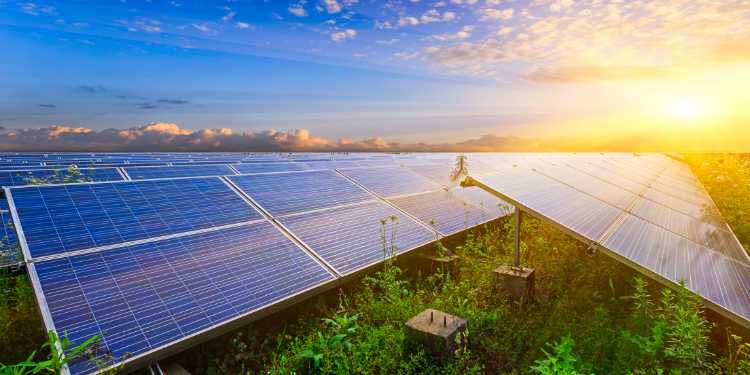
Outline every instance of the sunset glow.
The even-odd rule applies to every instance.
[[[397,150],[416,143],[445,148],[467,140],[497,150],[522,147],[567,148],[571,142],[592,149],[629,149],[634,136],[689,131],[681,148],[694,149],[720,144],[729,150],[744,150],[750,142],[747,99],[750,95],[750,4],[746,1],[579,1],[541,0],[512,2],[479,0],[423,1],[288,1],[261,2],[193,3],[130,1],[106,6],[99,2],[0,2],[0,42],[15,53],[7,57],[0,78],[0,125],[17,136],[34,134],[33,144],[42,136],[51,147],[64,147],[49,126],[91,129],[90,133],[65,133],[68,145],[126,149],[136,143],[175,138],[169,133],[142,130],[152,124],[169,123],[198,139],[188,147],[225,147],[227,130],[256,139],[267,131],[293,134],[299,129],[329,145],[343,142],[358,149]],[[94,144],[90,136],[109,127],[140,135],[137,141],[104,135]],[[486,134],[499,139],[519,138],[522,143],[486,145],[478,140]],[[674,148],[673,144],[649,144],[648,149]],[[708,129],[742,129],[738,131],[712,132]],[[17,147],[18,139],[3,147]],[[712,141],[700,143],[708,133]]]

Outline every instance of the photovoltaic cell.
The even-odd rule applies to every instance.
[[[348,168],[357,167],[356,162],[348,160],[333,160],[331,161],[310,161],[304,163],[311,169],[327,169]]]
[[[132,180],[138,180],[162,178],[191,177],[213,176],[234,175],[235,173],[228,166],[223,164],[213,165],[207,165],[170,166],[158,167],[126,167],[125,170]]]
[[[747,265],[734,260],[631,215],[627,215],[621,226],[608,238],[601,245],[676,283],[684,281],[691,290],[714,303],[746,319],[750,319],[750,269]]]
[[[459,199],[451,193],[441,190],[437,191],[396,198],[389,200],[395,205],[401,209],[417,218],[424,223],[434,228],[444,235],[450,235],[481,224],[495,218],[494,216],[474,206]]]
[[[65,178],[71,176],[66,169],[41,169],[39,170],[15,171],[0,171],[0,186],[4,186],[8,187],[15,186],[28,185],[35,179],[46,180],[50,183],[65,183]],[[77,180],[72,182],[89,182],[112,181],[120,181],[124,179],[122,177],[115,168],[100,168],[88,169],[82,168],[77,170],[81,175]]]
[[[347,274],[381,261],[390,250],[384,252],[384,245],[389,249],[394,245],[396,254],[424,245],[435,240],[435,234],[381,201],[374,201],[361,204],[283,217],[279,220],[293,233],[342,274]],[[397,221],[392,221],[390,217],[395,217]],[[385,225],[380,221],[385,219]]]
[[[172,343],[191,334],[211,328],[304,291],[332,279],[327,271],[266,221],[243,226],[82,255],[67,257],[35,263],[35,268],[56,329],[60,336],[67,333],[73,345],[78,345],[93,335],[101,335],[101,340],[97,354],[101,359],[118,361],[129,355],[135,356]],[[85,373],[96,369],[85,359],[72,362],[70,367],[74,374]]]
[[[557,182],[539,174],[525,170],[519,169],[501,174],[491,175],[477,179],[493,189],[537,212],[542,215],[546,216],[590,240],[598,240],[604,232],[615,220],[619,215],[621,211],[612,206],[587,195],[568,186]]]
[[[540,173],[564,184],[571,186],[580,191],[623,210],[627,210],[633,203],[637,199],[637,195],[619,187],[619,186],[588,175],[566,166],[550,166],[536,169]]]
[[[592,183],[576,173],[571,173],[555,162],[555,167],[538,166],[506,169],[495,175],[476,178],[479,182],[549,220],[605,248],[638,266],[639,271],[656,274],[674,283],[684,280],[687,286],[720,311],[724,311],[745,324],[750,320],[750,264],[745,251],[728,228],[699,182],[688,175],[688,171],[665,158],[606,154],[599,159],[592,157],[588,164],[574,164],[573,158],[563,164],[577,171],[599,176],[615,185],[625,179],[635,181],[643,186],[643,190],[630,206],[623,203],[628,199],[618,200],[618,196],[632,198],[633,191],[623,188],[629,194],[623,195],[602,185],[603,181]],[[566,183],[557,185],[544,180],[542,176]],[[591,217],[599,218],[581,226],[581,219]],[[622,178],[612,178],[613,174],[621,174]],[[668,184],[678,188],[669,190]]]
[[[228,186],[218,178],[195,178],[187,179],[91,184],[63,185],[15,188],[11,191],[32,257],[37,257],[165,235],[258,219],[262,216]]]
[[[316,171],[274,174],[245,175],[229,177],[237,186],[273,215],[281,215],[359,202],[375,199],[369,194],[334,171],[323,170],[325,171]]]
[[[18,245],[16,233],[12,225],[12,219],[10,213],[7,211],[0,211],[0,265],[5,264],[13,263],[23,260],[21,259],[17,259]]]
[[[745,254],[745,250],[741,246],[734,238],[730,231],[696,219],[684,214],[648,200],[641,198],[636,203],[631,211],[632,214],[700,244],[742,262],[748,263],[748,258]]]
[[[477,187],[455,187],[449,190],[449,192],[458,198],[481,209],[490,215],[492,219],[501,217],[513,213],[514,207],[501,199]]]
[[[369,190],[383,197],[388,197],[425,192],[439,189],[441,187],[430,180],[419,175],[404,167],[390,167],[386,168],[366,168],[344,169],[340,171],[348,176]]]
[[[290,162],[275,162],[273,163],[254,163],[236,164],[232,166],[242,174],[249,174],[260,173],[279,172],[300,171],[309,170],[308,166],[302,163]]]

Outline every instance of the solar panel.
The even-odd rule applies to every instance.
[[[39,262],[34,264],[54,327],[60,336],[67,333],[74,347],[96,334],[102,336],[96,355],[102,359],[122,360],[127,356],[137,356],[211,329],[320,285],[333,279],[331,274],[267,222],[258,222],[253,224],[92,253]],[[86,358],[73,361],[70,367],[73,374],[86,373],[96,369]]]
[[[388,197],[425,192],[439,189],[441,187],[432,181],[417,174],[406,168],[400,167],[389,167],[385,168],[366,168],[344,169],[340,171],[369,190],[383,197]]]
[[[310,161],[304,163],[311,169],[334,169],[347,168],[358,167],[355,161],[347,160],[333,160],[331,161]]]
[[[597,240],[619,215],[621,211],[614,207],[563,184],[555,181],[532,171],[519,169],[501,174],[492,175],[479,179],[486,185],[510,198],[514,201],[520,202],[529,209],[554,220],[574,232],[580,234],[590,240]]]
[[[697,181],[678,174],[681,169],[671,165],[672,161],[655,157],[639,157],[623,155],[604,155],[601,159],[592,161],[589,165],[611,166],[611,173],[621,173],[626,178],[643,183],[643,196],[636,198],[631,205],[623,205],[631,196],[602,185],[603,181],[593,183],[579,174],[581,168],[575,168],[576,172],[565,171],[563,166],[536,169],[519,167],[504,170],[501,174],[474,178],[479,184],[504,196],[533,214],[542,217],[595,244],[599,244],[625,262],[648,274],[654,274],[671,283],[686,281],[689,288],[704,298],[711,307],[747,326],[750,319],[750,258],[715,210],[711,201]],[[660,189],[667,189],[660,181],[684,185],[682,191],[665,193]],[[701,207],[684,200],[685,194],[698,201],[706,202]],[[604,179],[614,181],[611,177],[599,171],[592,170]],[[661,173],[677,177],[661,178]]]
[[[11,214],[7,211],[0,211],[0,265],[15,263],[22,260],[17,258],[18,252],[18,243],[14,227],[13,229]]]
[[[396,248],[395,253],[399,254],[423,245],[435,240],[435,234],[426,228],[381,201],[373,201],[360,204],[287,216],[279,219],[281,223],[330,264],[340,273],[348,274],[383,260],[386,254],[390,254],[390,250],[384,250],[384,243],[388,249],[394,244]],[[390,221],[389,217],[395,217],[397,221]],[[386,220],[385,225],[381,224],[381,220]],[[390,241],[395,238],[395,243]]]
[[[613,205],[621,209],[628,209],[637,198],[637,193],[633,193],[621,188],[617,185],[590,176],[584,173],[563,165],[551,165],[536,169],[542,174],[566,185],[573,186],[577,189],[598,199]]]
[[[450,193],[458,198],[483,210],[493,219],[498,218],[513,213],[514,207],[501,199],[477,187],[456,187],[449,190]]]
[[[219,178],[194,178],[186,179],[92,184],[82,184],[13,188],[11,192],[32,258],[101,246],[258,219],[262,216],[256,211]]]
[[[158,167],[125,167],[124,169],[132,180],[137,180],[163,178],[188,177],[212,176],[235,175],[234,171],[226,165],[222,164],[213,165],[212,163],[207,165],[170,166]]]
[[[71,176],[66,169],[41,169],[39,170],[9,171],[0,171],[0,186],[13,186],[28,185],[35,179],[41,179],[44,184],[45,180],[50,183],[66,183],[65,177]],[[123,178],[115,168],[96,168],[90,169],[82,168],[77,170],[81,176],[77,180],[69,182],[89,182],[112,181],[122,181]]]
[[[291,173],[232,176],[229,179],[264,208],[273,215],[281,215],[366,201],[374,199],[370,194],[353,184],[345,178],[333,171],[322,171],[296,172]]]
[[[740,245],[729,231],[692,217],[651,201],[641,198],[636,203],[631,211],[633,215],[637,216],[668,230],[705,246],[709,248],[714,249],[725,255],[746,263],[749,262],[744,249]]]
[[[309,170],[308,166],[302,163],[292,162],[275,162],[273,163],[257,163],[235,164],[234,167],[242,174],[249,174],[262,173],[277,172],[300,171]]]
[[[750,318],[750,270],[747,265],[733,260],[698,244],[631,215],[626,215],[625,219],[613,234],[601,244],[606,247],[673,282],[685,281],[688,288],[722,308],[747,319]]]
[[[452,194],[442,190],[437,191],[406,196],[398,198],[390,199],[393,204],[401,209],[417,218],[424,223],[434,228],[444,235],[450,235],[481,224],[495,218],[496,217],[478,208],[459,199]]]

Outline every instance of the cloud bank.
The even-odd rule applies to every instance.
[[[0,151],[7,151],[156,151],[258,151],[281,152],[304,151],[352,152],[363,151],[463,151],[534,150],[539,149],[539,144],[533,140],[516,137],[506,137],[495,135],[488,135],[473,140],[442,144],[429,144],[425,143],[407,144],[391,142],[379,137],[364,139],[352,139],[344,138],[333,140],[313,135],[306,129],[299,129],[288,131],[267,130],[259,131],[239,132],[229,128],[208,128],[197,130],[184,129],[173,123],[152,123],[147,125],[122,129],[95,130],[84,127],[75,127],[56,125],[40,128],[8,129],[0,127]]]
[[[737,134],[739,128],[744,128],[750,119],[739,119],[731,124],[712,129],[690,132],[684,129],[676,133],[665,132],[657,134],[653,130],[627,133],[605,137],[591,136],[533,138],[508,135],[488,134],[475,138],[446,143],[402,143],[389,141],[381,137],[358,139],[342,138],[335,140],[313,135],[308,129],[298,129],[287,131],[269,130],[240,132],[229,128],[207,128],[196,130],[184,129],[173,123],[156,123],[124,129],[94,130],[90,128],[55,125],[39,128],[11,129],[0,127],[0,151],[116,151],[139,152],[176,151],[273,152],[532,152],[549,151],[572,152],[597,151],[643,152],[686,151],[738,151],[747,152],[750,141],[745,137],[737,137],[730,142],[725,137],[713,139],[718,134]]]

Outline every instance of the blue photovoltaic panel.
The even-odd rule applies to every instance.
[[[4,264],[13,263],[22,260],[17,258],[18,249],[17,244],[18,244],[16,234],[13,228],[11,214],[7,211],[0,211],[0,265]]]
[[[349,168],[358,167],[355,161],[345,160],[334,160],[332,161],[310,161],[304,163],[311,169],[326,169]]]
[[[188,177],[232,175],[236,174],[226,165],[222,164],[214,165],[210,164],[208,165],[169,166],[161,167],[128,167],[124,168],[131,179],[136,180],[164,178]]]
[[[74,347],[94,335],[101,335],[97,357],[118,361],[129,355],[135,356],[175,342],[180,339],[270,305],[333,279],[328,272],[268,222],[259,222],[253,224],[104,251],[34,263],[55,328],[60,336],[67,333]],[[75,360],[70,367],[74,374],[86,373],[96,369],[87,359]]]
[[[430,243],[436,239],[435,234],[381,201],[374,201],[358,205],[348,206],[284,217],[279,221],[343,275],[384,260],[383,234],[385,234],[386,246],[396,245],[396,254]],[[398,221],[392,222],[389,217],[395,217]],[[385,227],[380,221],[386,220]]]
[[[477,187],[456,187],[449,190],[450,193],[456,196],[460,199],[477,207],[488,213],[493,219],[513,213],[514,207],[501,199]]]
[[[229,177],[237,186],[273,215],[281,215],[359,202],[374,199],[370,194],[355,185],[334,171],[320,171],[234,176]]]
[[[257,163],[235,164],[234,167],[242,174],[266,173],[273,172],[301,171],[310,169],[305,164],[293,162],[275,162],[273,163]]]
[[[417,218],[424,223],[434,228],[444,235],[450,235],[478,225],[496,218],[494,214],[488,213],[476,207],[457,198],[452,193],[441,190],[439,191],[431,192],[392,199],[390,201],[396,206]]]
[[[65,183],[65,178],[71,176],[66,169],[46,169],[42,170],[14,171],[0,171],[0,186],[15,186],[28,185],[33,178],[47,180],[51,183]],[[100,168],[90,169],[82,168],[78,170],[81,176],[72,182],[90,182],[113,181],[120,181],[124,179],[115,168]]]
[[[518,167],[509,169],[494,175],[490,175],[476,179],[496,191],[557,222],[588,239],[594,241],[598,240],[604,232],[620,215],[621,211],[615,207],[594,198],[582,192],[537,173],[531,170]]]
[[[383,197],[387,197],[424,192],[439,189],[440,186],[428,179],[417,174],[406,168],[396,166],[387,168],[366,168],[344,169],[342,172],[369,190]]]
[[[11,192],[32,257],[37,257],[194,230],[247,221],[261,218],[260,214],[219,178],[195,178],[187,179],[111,183],[64,185],[15,188]]]

